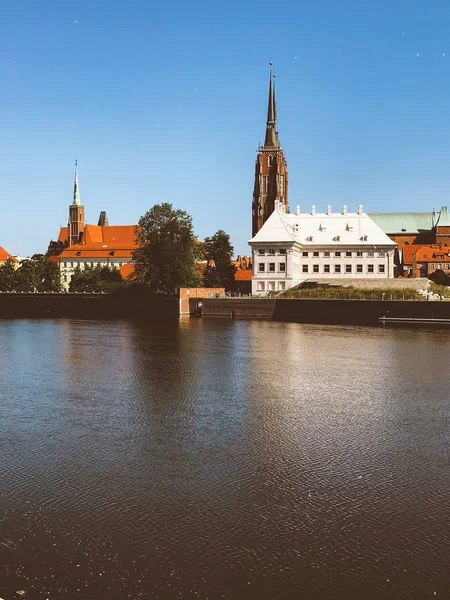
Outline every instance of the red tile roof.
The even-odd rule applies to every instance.
[[[252,270],[250,269],[248,270],[240,270],[236,271],[235,276],[235,281],[251,281],[252,279]]]
[[[77,257],[82,258],[106,258],[114,256],[116,258],[131,258],[133,252],[136,248],[136,243],[135,226],[97,226],[88,224],[85,228],[82,242],[71,246],[64,250],[58,257],[58,259],[68,259]]]
[[[450,262],[450,248],[447,247],[441,248],[434,246],[422,246],[415,252],[415,257],[418,262]]]
[[[61,227],[60,232],[58,238],[58,242],[66,242],[68,239],[68,227]]]
[[[120,268],[119,271],[123,279],[127,279],[128,277],[134,273],[134,268],[135,270],[134,264],[130,263],[127,263]]]
[[[8,259],[13,260],[11,261],[17,262],[17,261],[14,257],[1,247],[0,248],[0,262],[4,262]]]
[[[412,260],[413,256],[419,249],[423,247],[423,245],[405,245],[403,248],[403,264],[408,265],[412,264]]]

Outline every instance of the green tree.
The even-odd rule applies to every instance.
[[[49,262],[48,257],[42,254],[35,254],[29,259],[22,261],[17,271],[17,291],[37,291],[39,292],[46,291],[61,292],[60,272],[57,263]]]
[[[231,244],[229,235],[222,230],[218,230],[213,236],[205,239],[203,246],[206,260],[215,264],[206,268],[204,275],[204,283],[205,287],[224,287],[228,290],[233,288],[236,269],[232,262],[232,258],[234,250]]]
[[[102,266],[98,264],[95,267],[87,266],[82,270],[78,265],[75,269],[68,289],[72,292],[114,292],[126,285],[119,271],[114,267],[110,268],[107,264]]]
[[[3,292],[12,291],[16,291],[18,287],[18,278],[16,268],[16,264],[12,259],[7,259],[0,267],[0,291]]]
[[[138,247],[133,254],[136,279],[147,284],[153,292],[174,293],[181,287],[198,287],[201,283],[201,278],[195,266],[199,252],[197,240],[193,232],[192,219],[187,212],[175,209],[168,202],[153,206],[145,215],[140,218],[136,232]]]

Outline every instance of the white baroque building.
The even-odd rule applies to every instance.
[[[317,213],[314,205],[310,213],[301,213],[298,206],[295,214],[284,213],[282,205],[278,203],[276,208],[261,228],[249,242],[252,249],[253,268],[252,279],[252,295],[276,293],[290,288],[306,280],[334,279],[345,278],[385,279],[394,277],[394,252],[397,246],[375,223],[364,211],[361,204],[357,213],[349,213],[345,205],[341,213],[332,213],[329,205],[326,213]]]

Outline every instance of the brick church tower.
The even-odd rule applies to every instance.
[[[80,200],[78,180],[77,161],[75,162],[75,176],[74,185],[73,202],[69,207],[68,232],[68,241],[70,246],[79,242],[84,231],[84,206],[81,205]]]
[[[268,109],[265,140],[264,145],[259,147],[255,168],[255,178],[252,209],[252,237],[256,234],[274,210],[276,204],[280,210],[289,213],[288,200],[288,172],[286,159],[278,138],[275,87],[275,77],[270,69]]]

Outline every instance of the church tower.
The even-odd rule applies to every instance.
[[[79,242],[84,231],[84,206],[81,205],[79,191],[78,179],[77,160],[75,163],[75,176],[74,183],[73,202],[69,207],[68,234],[69,247]]]
[[[286,159],[278,138],[275,85],[275,77],[270,70],[268,109],[265,140],[264,145],[259,147],[255,168],[255,178],[252,209],[252,237],[256,234],[277,206],[279,210],[289,213],[288,200],[288,172]]]

